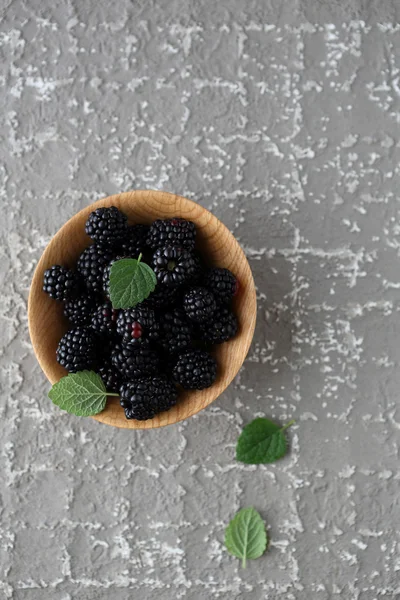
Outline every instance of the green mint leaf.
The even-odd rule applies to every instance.
[[[264,418],[256,418],[244,428],[238,440],[236,451],[236,459],[247,464],[261,464],[272,463],[285,455],[287,450],[287,444],[284,432],[287,428],[294,424],[293,420],[283,427],[281,427],[269,420]]]
[[[119,260],[114,263],[111,268],[109,283],[109,288],[110,298],[113,308],[117,309],[120,308],[125,309],[133,307],[147,298],[155,288],[157,281],[155,273],[146,263],[140,262],[141,255],[138,260],[128,258]]]
[[[266,549],[267,545],[267,535],[264,523],[259,513],[253,508],[249,507],[240,510],[230,522],[225,532],[225,545],[229,553],[238,558],[242,559],[242,565],[245,569],[247,559],[256,559],[262,556]]]
[[[54,404],[71,414],[79,416],[89,416],[94,415],[102,411],[105,407],[107,395],[118,395],[108,393],[100,376],[92,371],[81,371],[76,373],[71,373],[61,379],[53,385],[48,395]]]

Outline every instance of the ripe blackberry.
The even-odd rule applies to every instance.
[[[58,363],[70,372],[75,372],[87,369],[92,369],[96,363],[96,346],[97,342],[95,333],[89,327],[79,326],[68,331],[61,339],[58,345],[56,355]]]
[[[149,230],[149,226],[139,224],[128,227],[124,236],[118,244],[117,248],[120,255],[126,257],[138,258],[138,256],[146,251],[146,240]]]
[[[152,249],[156,249],[167,246],[179,246],[191,250],[194,248],[195,244],[196,231],[194,223],[181,218],[176,217],[168,220],[157,220],[152,223],[147,238],[147,243]]]
[[[130,419],[145,420],[150,419],[160,412],[168,410],[176,404],[177,398],[177,391],[175,385],[165,376],[142,377],[134,381],[123,384],[120,389],[120,402],[125,411],[126,418]]]
[[[125,257],[119,255],[115,257],[103,268],[102,285],[103,291],[107,298],[109,297],[109,282],[111,270],[112,266],[115,262]]]
[[[210,289],[218,299],[224,302],[229,302],[236,294],[238,290],[238,282],[234,275],[228,269],[222,268],[214,268],[207,271],[203,279],[204,286]]]
[[[164,308],[168,307],[174,304],[176,301],[178,293],[178,289],[157,284],[155,290],[150,294],[148,298],[141,303],[141,306],[153,309]]]
[[[115,367],[110,364],[105,364],[96,370],[101,377],[108,392],[118,392],[120,387],[124,383],[125,379],[119,371]]]
[[[215,298],[212,292],[203,287],[192,287],[184,294],[183,301],[183,306],[186,314],[190,320],[197,323],[201,323],[210,320],[217,306]]]
[[[97,305],[97,298],[92,294],[88,294],[66,300],[64,306],[64,314],[73,325],[85,325],[90,322],[91,316]]]
[[[124,344],[134,344],[132,345],[145,344],[157,340],[159,336],[159,326],[154,311],[148,308],[136,306],[136,307],[120,311],[117,318],[116,327],[118,335],[122,336]]]
[[[153,254],[153,268],[158,281],[162,285],[175,287],[190,281],[196,272],[196,263],[191,252],[180,247],[167,246],[169,247],[160,248]]]
[[[213,344],[218,344],[223,343],[234,337],[236,335],[238,328],[238,322],[236,317],[232,311],[225,305],[221,304],[217,308],[209,322],[200,325],[199,332],[199,336],[201,340]]]
[[[72,296],[78,287],[78,278],[76,273],[60,265],[54,265],[44,272],[43,289],[51,298],[63,301]]]
[[[114,333],[116,329],[116,322],[118,314],[117,310],[112,308],[111,302],[107,302],[99,306],[98,306],[91,316],[90,325],[95,332],[101,335],[110,335]]]
[[[215,381],[217,373],[217,364],[214,358],[205,351],[196,349],[180,354],[173,370],[173,377],[184,389],[203,389],[211,386]]]
[[[100,293],[102,291],[103,279],[103,273],[105,266],[113,259],[113,251],[111,247],[107,246],[103,246],[95,243],[84,250],[77,262],[77,269],[84,279],[86,286],[95,291]]]
[[[126,379],[146,375],[155,374],[159,367],[159,360],[157,354],[147,346],[136,346],[117,344],[111,354],[111,360],[113,365]]]
[[[119,241],[128,229],[126,216],[115,207],[112,206],[108,208],[98,208],[90,214],[85,226],[86,233],[96,242],[104,244],[112,244]]]
[[[191,347],[191,331],[192,329],[186,318],[185,313],[181,310],[177,309],[173,311],[164,313],[160,319],[161,333],[161,337],[160,342],[164,350],[172,354],[186,350]]]

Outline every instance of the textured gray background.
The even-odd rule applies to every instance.
[[[334,600],[338,598],[365,600],[400,597],[399,481],[400,297],[399,257],[400,51],[399,2],[250,1],[140,2],[96,0],[14,1],[4,3],[0,31],[1,72],[0,151],[1,234],[1,382],[0,597],[18,600],[233,599]],[[232,229],[246,251],[258,286],[258,322],[254,343],[240,376],[214,405],[186,423],[153,432],[120,431],[63,414],[45,398],[49,387],[33,356],[27,333],[26,300],[34,267],[47,241],[72,214],[101,196],[134,188],[152,188],[178,192],[206,205]],[[234,446],[242,426],[258,414],[284,422],[293,417],[298,423],[289,433],[292,453],[274,466],[248,467],[234,462]],[[270,552],[243,571],[222,546],[224,526],[239,508],[254,504],[270,526]]]

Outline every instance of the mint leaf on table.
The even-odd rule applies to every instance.
[[[122,308],[123,309],[131,308],[146,299],[155,288],[157,281],[154,271],[145,263],[141,262],[141,254],[138,259],[127,258],[115,261],[111,268],[109,282],[109,287],[110,299],[114,309]]]
[[[242,559],[242,567],[245,568],[247,559],[255,559],[260,557],[265,552],[268,540],[265,525],[259,513],[254,508],[250,507],[240,510],[230,522],[225,532],[225,545],[229,553],[238,558]]]
[[[117,396],[117,394],[107,392],[103,381],[99,375],[92,371],[82,371],[75,373],[71,373],[61,379],[53,385],[49,393],[49,397],[57,406],[71,414],[79,416],[92,416],[104,410],[107,396]]]
[[[282,427],[265,418],[256,418],[244,428],[238,440],[236,451],[236,459],[247,464],[261,464],[272,463],[285,455],[287,450],[287,444],[284,432],[287,428],[294,424],[294,419]]]

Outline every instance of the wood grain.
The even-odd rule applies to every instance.
[[[252,340],[256,318],[256,297],[254,281],[247,259],[235,238],[219,220],[203,207],[181,196],[159,191],[137,191],[118,194],[98,201],[79,212],[62,227],[47,246],[35,271],[29,297],[28,314],[30,335],[35,353],[41,367],[52,384],[68,373],[56,362],[56,349],[61,336],[67,331],[67,322],[63,314],[62,304],[53,300],[42,291],[43,276],[45,269],[56,263],[73,267],[79,255],[91,242],[83,230],[90,211],[103,206],[116,206],[127,215],[130,223],[150,223],[158,218],[182,217],[194,221],[197,228],[197,245],[211,265],[225,267],[234,273],[240,284],[239,292],[233,305],[240,324],[238,333],[234,339],[215,348],[214,354],[218,362],[219,370],[217,381],[210,388],[200,391],[183,391],[176,407],[147,421],[127,420],[117,398],[109,399],[105,410],[93,418],[105,424],[132,429],[145,429],[161,427],[181,421],[195,414],[213,402],[228,386],[239,370],[246,356]],[[44,397],[42,402],[51,402]]]

